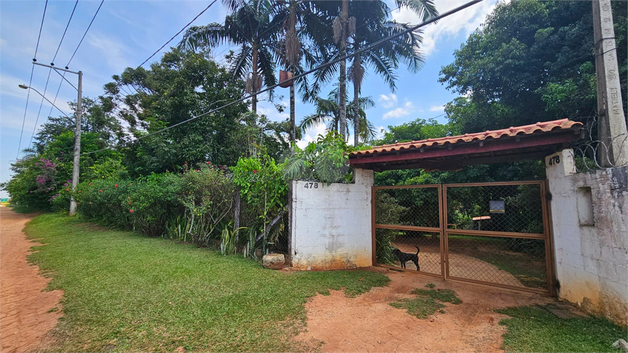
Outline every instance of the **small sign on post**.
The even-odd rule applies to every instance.
[[[505,213],[505,202],[502,200],[498,200],[494,201],[489,201],[489,207],[490,213],[502,214]]]

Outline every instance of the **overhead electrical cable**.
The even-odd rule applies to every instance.
[[[34,58],[33,56],[33,61],[36,61],[37,54],[41,36],[42,31],[45,18],[45,16],[47,8],[48,0],[46,0],[43,13],[39,32],[36,46],[35,51]]]
[[[72,19],[79,1],[80,0],[76,0],[72,11],[65,28],[62,36],[59,43],[50,65],[49,71],[42,98],[38,112],[33,130],[29,140],[29,147],[32,143],[32,140],[36,131],[42,108],[44,101],[45,96],[49,82],[51,73],[53,69],[54,63],[58,54]],[[64,74],[58,88],[57,93],[55,96],[53,104],[56,103],[57,96],[64,79],[65,79]],[[51,114],[53,107],[52,105],[48,116]]]
[[[290,79],[283,81],[265,88],[257,92],[248,95],[244,97],[210,110],[201,114],[182,121],[167,127],[137,138],[139,140],[161,133],[202,117],[216,112],[233,105],[244,101],[262,93],[272,90],[282,84],[299,79],[321,69],[331,66],[341,61],[370,50],[382,43],[407,34],[427,25],[433,23],[469,7],[483,1],[484,0],[473,0],[440,15],[431,18],[421,23],[391,36],[380,39],[353,53],[340,57],[295,76]],[[111,148],[104,148],[95,151],[83,153],[83,155],[93,154]]]
[[[64,31],[58,46],[56,50],[55,54],[51,63],[52,66],[54,66],[54,62],[57,56],[64,39],[72,19],[79,1],[80,0],[76,0],[76,1],[70,16]]]
[[[69,69],[70,64],[82,43],[84,38],[87,34],[100,10],[101,7],[105,0],[102,0],[100,4],[92,18],[81,39],[74,51],[72,56],[64,68]],[[59,74],[62,78],[59,85],[56,93],[50,110],[48,116],[52,114],[53,107],[56,102],[59,93],[64,80],[70,84],[74,89],[78,91],[78,88],[76,87],[69,81],[65,78],[66,72],[64,71],[62,75],[59,71],[55,70],[55,72]],[[78,0],[77,1],[74,8],[75,10],[78,3]],[[70,19],[73,17],[71,15]],[[74,13],[74,9],[72,13]],[[66,30],[67,32],[67,25]],[[64,35],[65,37],[65,30]]]
[[[214,0],[203,10],[195,17],[189,22],[178,32],[165,43],[150,56],[139,65],[138,67],[142,66],[158,53],[167,45],[173,40],[188,27],[199,17],[210,8],[213,4],[217,2],[217,0]]]
[[[87,28],[77,46],[66,66],[66,69],[68,69],[70,63],[73,59],[81,45],[93,23],[101,8],[105,0],[102,0],[100,4],[92,18]]]
[[[23,120],[18,146],[16,157],[16,161],[18,159],[21,147],[21,143],[23,134],[28,107],[30,95],[30,90],[28,90],[27,95],[24,114],[23,116]],[[39,33],[34,54],[32,61],[36,63],[36,58],[39,44],[43,27],[45,16],[47,8],[48,0],[46,0],[42,17],[42,20],[40,26]],[[29,81],[29,88],[32,83],[33,76],[34,72],[34,65],[32,65]]]

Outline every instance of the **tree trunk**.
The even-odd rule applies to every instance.
[[[354,124],[354,146],[358,146],[359,142],[360,128],[359,102],[360,88],[361,83],[360,81],[361,77],[354,77],[353,85],[354,91],[354,110],[353,114]],[[359,59],[359,53],[354,60],[354,67],[355,63],[360,64]]]
[[[289,134],[289,138],[291,146],[295,143],[296,138],[295,115],[295,87],[294,82],[290,87],[290,111]]]
[[[241,205],[240,190],[241,189],[237,188],[236,189],[234,197],[235,201],[234,210],[234,229],[236,233],[235,235],[236,239],[236,243],[238,240],[238,235],[239,231],[236,230],[240,227],[240,211]]]
[[[258,55],[258,51],[256,47],[254,47],[252,51],[252,81],[251,85],[252,97],[252,110],[255,114],[257,111],[257,93],[258,89],[257,84],[257,77]]]
[[[346,138],[347,127],[346,110],[346,60],[342,60],[340,63],[339,94],[340,94],[339,101],[339,123],[340,133],[343,138]],[[342,4],[341,19],[342,29],[340,41],[340,56],[342,57],[346,55],[347,51],[347,33],[348,11],[349,0],[342,0]]]
[[[359,102],[359,92],[360,90],[358,85],[354,83],[354,103],[353,101],[354,107],[354,117],[353,115],[354,123],[354,146],[358,146],[359,142],[360,130],[360,125]]]

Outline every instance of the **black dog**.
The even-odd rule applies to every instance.
[[[399,260],[400,262],[401,268],[406,268],[406,263],[407,261],[411,261],[416,265],[417,269],[417,271],[420,271],[420,267],[418,261],[418,255],[420,251],[419,246],[414,246],[418,249],[416,254],[408,253],[403,252],[398,249],[395,248],[392,252]]]

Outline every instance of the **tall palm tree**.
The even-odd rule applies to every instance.
[[[341,19],[334,22],[334,40],[342,47],[341,36],[350,36],[352,40],[347,43],[347,53],[356,52],[373,42],[408,29],[410,25],[388,20],[391,14],[386,2],[382,0],[372,0],[350,1],[349,6],[349,18],[343,23],[342,16],[342,6],[346,4],[348,0],[324,1],[320,7],[330,16],[341,12]],[[417,71],[421,66],[423,59],[419,51],[421,40],[420,32],[416,31],[381,44],[372,50],[353,57],[349,75],[354,84],[354,99],[359,96],[362,80],[368,67],[372,67],[388,84],[393,92],[396,87],[395,83],[396,79],[395,71],[400,62],[405,62],[411,71]],[[346,65],[343,60],[337,65],[330,66],[315,73],[315,82],[312,86],[313,96],[317,93],[315,88],[321,86],[321,82],[328,82],[339,72],[340,94],[340,107],[341,111],[345,110],[343,97],[346,97],[346,74],[344,70]],[[398,7],[410,9],[424,19],[438,15],[432,0],[396,0]],[[326,62],[344,56],[342,50],[337,46],[328,46],[326,55],[322,56],[320,62]],[[359,128],[359,121],[354,126]],[[354,137],[354,144],[358,142]]]
[[[298,127],[304,135],[307,130],[318,123],[327,123],[328,130],[341,134],[340,118],[339,89],[337,88],[330,92],[327,98],[322,98],[318,97],[315,101],[316,109],[315,113],[304,117]],[[373,107],[375,104],[371,97],[358,97],[358,109],[356,110],[354,105],[350,106],[347,112],[348,122],[360,121],[360,130],[357,132],[364,141],[372,141],[376,136],[376,129],[372,123],[366,117],[366,109]],[[345,135],[349,135],[349,127],[345,126]]]
[[[411,72],[417,72],[421,67],[425,58],[420,54],[419,49],[422,39],[419,33],[408,33],[408,34],[383,43],[377,49],[356,55],[352,59],[352,64],[349,70],[349,77],[353,83],[354,93],[354,100],[353,104],[356,110],[359,105],[357,98],[360,94],[362,81],[366,70],[365,65],[372,66],[389,84],[393,92],[396,87],[394,80],[394,75],[390,75],[390,68],[397,67],[399,60],[404,61]],[[355,52],[379,39],[399,33],[408,29],[408,25],[386,20],[388,13],[384,3],[380,2],[373,4],[363,1],[354,3],[353,12],[356,17],[370,21],[367,23],[363,23],[357,27],[353,36],[352,50]],[[420,16],[424,21],[438,14],[432,0],[397,0],[397,4],[400,8],[407,7]],[[354,121],[354,146],[358,145],[359,141],[360,121]],[[373,10],[378,4],[380,9]]]
[[[235,44],[240,46],[232,58],[230,70],[235,78],[246,80],[247,91],[252,94],[252,111],[257,113],[257,94],[263,85],[270,86],[276,84],[275,73],[275,62],[272,50],[276,45],[278,38],[278,32],[283,22],[281,17],[273,16],[273,8],[271,0],[225,0],[226,5],[234,12],[226,17],[224,24],[212,23],[205,26],[193,26],[188,29],[178,47],[195,50],[211,48],[221,44]]]
[[[325,38],[321,35],[329,26],[325,18],[316,7],[314,3],[307,1],[290,0],[275,2],[275,16],[284,20],[283,27],[284,37],[279,43],[277,50],[279,60],[286,70],[295,75],[304,72],[301,62],[303,56],[306,62],[313,64],[316,62],[314,55],[318,52],[320,47],[324,47]],[[303,88],[302,91],[307,91],[307,79],[303,78],[290,85],[290,119],[289,123],[290,127],[290,142],[294,144],[296,135],[295,124],[295,85],[299,85]]]

